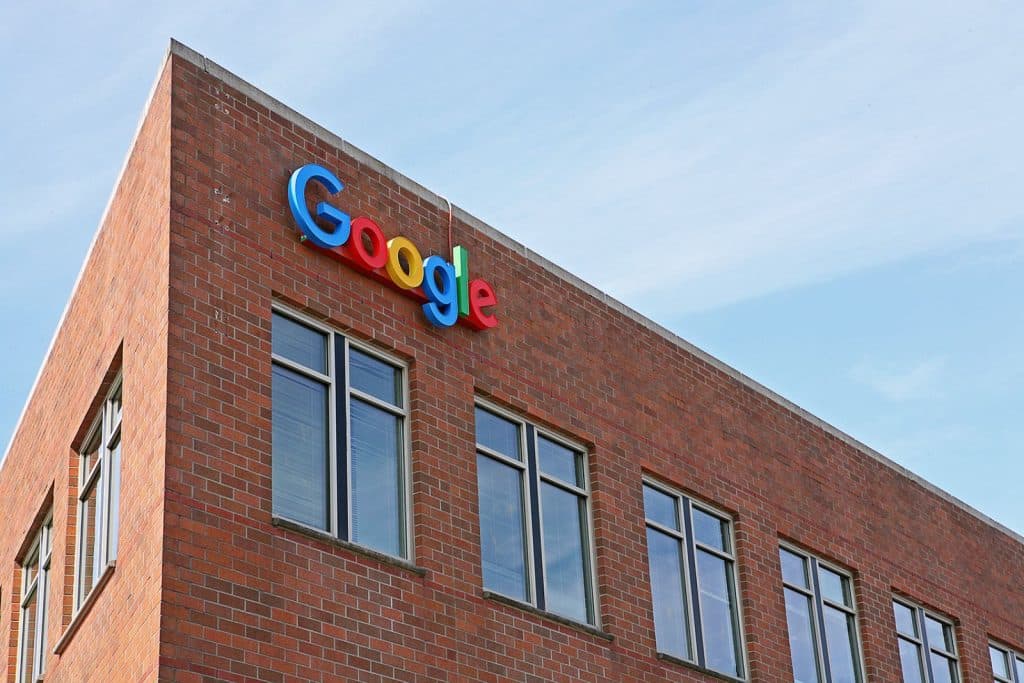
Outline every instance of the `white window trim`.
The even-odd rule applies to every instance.
[[[645,529],[649,526],[678,540],[682,545],[681,565],[684,572],[683,583],[686,596],[689,648],[694,657],[684,660],[697,665],[696,618],[692,602],[691,580],[696,582],[696,591],[700,593],[699,575],[695,567],[691,567],[686,546],[692,541],[686,537],[683,499],[688,500],[691,506],[728,522],[731,554],[692,540],[694,551],[703,550],[732,563],[732,585],[736,602],[736,614],[741,662],[743,675],[737,678],[728,674],[721,674],[739,680],[747,680],[749,676],[749,667],[744,626],[743,601],[740,593],[738,560],[736,551],[735,520],[731,514],[650,476],[644,475],[641,483],[676,499],[677,522],[681,530],[671,529],[647,518],[646,510],[642,510]],[[659,653],[675,658],[677,656],[659,651]],[[703,636],[703,623],[700,627]],[[650,553],[648,548],[648,565]]]
[[[585,519],[587,526],[587,547],[584,558],[584,579],[586,595],[593,618],[593,627],[600,628],[600,622],[596,584],[596,564],[595,541],[593,527],[591,485],[589,471],[588,450],[580,444],[560,436],[531,423],[534,429],[534,451],[539,454],[539,439],[542,437],[576,452],[582,463],[583,488],[569,484],[551,476],[543,475],[538,461],[534,475],[538,490],[537,511],[538,519],[543,525],[543,503],[539,494],[541,483],[547,482],[584,499]],[[542,558],[546,557],[544,546],[544,532],[540,534]],[[545,595],[548,595],[547,572],[544,572],[545,584]]]
[[[527,603],[537,609],[536,562],[544,559],[544,534],[540,534],[541,549],[535,549],[532,530],[535,506],[537,520],[544,520],[541,500],[534,501],[530,492],[529,477],[534,477],[538,493],[542,482],[546,481],[585,499],[585,522],[587,526],[587,548],[584,559],[585,565],[584,569],[587,598],[593,617],[593,623],[584,622],[553,612],[556,616],[593,628],[602,629],[598,595],[596,553],[592,506],[592,491],[589,470],[589,451],[584,445],[548,430],[514,412],[480,397],[474,399],[474,410],[478,407],[517,424],[523,461],[517,461],[503,454],[494,451],[474,441],[476,451],[522,471],[520,479],[524,504],[523,532],[527,539]],[[576,452],[581,457],[584,488],[570,485],[558,479],[541,475],[539,463],[532,474],[529,467],[527,425],[533,426],[536,453],[539,438],[543,437]],[[520,600],[485,587],[488,592],[495,593],[516,602]],[[547,573],[544,571],[544,591],[547,595]]]
[[[78,453],[79,467],[76,543],[74,566],[75,570],[73,593],[73,613],[77,614],[84,604],[108,566],[116,560],[116,552],[111,555],[109,534],[112,518],[109,507],[113,483],[111,450],[122,443],[123,399],[123,375],[119,372],[112,383]],[[93,486],[97,488],[96,503],[97,508],[94,549],[93,566],[89,568],[83,567],[86,524],[84,518],[85,498]],[[90,471],[85,471],[83,464],[89,448],[97,440],[96,461]],[[92,583],[89,591],[82,591],[82,584],[86,570],[92,573]],[[121,403],[121,409],[115,416],[111,407],[116,395]],[[117,513],[120,518],[120,504]]]
[[[52,539],[52,509],[35,533],[33,542],[25,556],[36,564],[37,570],[32,580],[27,580],[26,566],[32,566],[24,561],[21,564],[21,590],[18,609],[18,632],[15,677],[16,683],[33,683],[42,679],[45,673],[44,667],[47,651],[44,643],[48,626],[47,613],[49,606],[50,581],[49,576],[52,565],[53,544]],[[26,604],[33,593],[36,597],[35,631],[31,636],[34,642],[33,649],[33,681],[24,681],[24,655],[26,632]],[[45,545],[47,551],[45,556],[40,552]]]
[[[956,624],[951,618],[935,612],[908,598],[893,594],[893,602],[898,603],[912,610],[919,634],[916,639],[901,633],[897,629],[897,645],[901,638],[917,644],[922,671],[927,683],[931,683],[933,678],[930,672],[930,656],[933,652],[947,659],[951,659],[956,663],[957,677],[957,683],[963,683],[963,676]],[[930,642],[925,648],[925,640],[926,618],[931,618],[950,628],[953,638],[953,652],[933,646]]]
[[[862,636],[862,625],[858,607],[854,577],[852,572],[840,566],[823,559],[819,556],[785,540],[780,540],[779,547],[799,556],[808,561],[813,560],[819,566],[832,571],[847,579],[850,591],[851,606],[838,605],[830,600],[825,600],[814,587],[819,582],[818,577],[808,575],[811,585],[810,589],[788,583],[783,578],[782,582],[783,588],[790,588],[810,597],[815,611],[812,623],[815,640],[818,671],[824,683],[831,683],[826,675],[824,645],[824,635],[821,631],[818,614],[819,604],[832,606],[854,616],[857,652],[857,664],[859,668],[859,683],[866,683],[866,674]],[[787,634],[787,646],[791,647]]]
[[[520,451],[523,460],[517,460],[479,444],[474,437],[476,451],[520,471],[520,492],[523,502],[523,517],[521,521],[522,531],[526,540],[526,565],[524,569],[527,575],[526,589],[527,587],[526,603],[537,606],[537,594],[535,562],[538,552],[534,547],[532,528],[533,510],[534,502],[529,490],[529,476],[526,422],[516,414],[487,402],[477,399],[474,405],[474,434],[476,429],[475,418],[475,408],[479,407],[500,416],[517,425]],[[518,597],[510,596],[484,586],[488,591],[505,597],[518,602]],[[479,497],[479,484],[477,484],[477,494]]]
[[[273,515],[301,528],[307,528],[318,534],[326,534],[342,541],[406,563],[415,562],[415,542],[412,520],[412,475],[409,378],[409,364],[397,356],[357,340],[308,315],[275,301],[271,305],[272,315],[276,313],[324,334],[327,336],[327,374],[321,373],[271,352],[271,362],[314,379],[328,386],[328,474],[329,508],[328,530],[319,529],[281,515]],[[403,509],[401,521],[405,555],[397,555],[352,541],[352,501],[351,490],[347,494],[347,533],[341,534],[338,525],[339,515],[338,466],[337,421],[339,392],[344,392],[346,429],[346,435],[351,435],[351,400],[352,396],[402,418],[402,469],[399,483],[402,494]],[[402,395],[402,407],[397,407],[352,388],[350,384],[350,372],[345,368],[345,387],[338,386],[335,364],[335,342],[338,337],[344,342],[346,364],[352,348],[395,366],[401,372]],[[351,489],[351,438],[344,446],[345,450],[346,481]]]
[[[989,647],[999,651],[1004,655],[1004,660],[1010,667],[1010,672],[1009,677],[1004,677],[999,675],[992,671],[993,680],[1002,683],[1024,683],[1024,679],[1017,675],[1017,661],[1024,665],[1024,654],[1012,647],[1005,645],[998,641],[990,640]]]

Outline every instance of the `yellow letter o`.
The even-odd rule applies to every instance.
[[[421,285],[423,278],[423,263],[421,255],[415,245],[407,238],[400,236],[388,240],[388,258],[386,264],[386,271],[391,280],[399,287],[403,289],[413,289]],[[408,269],[403,268],[400,257],[404,251]]]

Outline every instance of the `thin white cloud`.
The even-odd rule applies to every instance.
[[[88,232],[93,229],[97,216],[95,212],[96,198],[106,192],[112,176],[106,173],[93,172],[58,178],[48,182],[17,186],[0,194],[0,205],[5,207],[0,224],[0,245],[31,232],[40,231],[39,239],[43,241],[57,239],[49,232],[62,229],[78,232]]]
[[[1024,141],[1017,118],[1024,102],[1019,34],[1024,30],[1024,9],[1010,6],[979,13],[977,7],[951,5],[919,7],[888,3],[875,6],[828,34],[810,17],[798,40],[742,64],[710,89],[686,98],[657,98],[598,119],[577,121],[570,139],[530,160],[536,167],[551,164],[543,185],[531,179],[513,183],[492,206],[495,223],[596,284],[658,316],[708,308],[830,278],[931,250],[1024,235],[1024,207],[1017,198],[1024,181]],[[579,249],[579,235],[585,234],[590,248]],[[565,148],[584,151],[566,156]]]
[[[906,367],[897,367],[891,364],[879,365],[870,361],[862,361],[850,370],[850,375],[853,380],[868,387],[882,397],[890,401],[898,402],[921,399],[931,399],[943,394],[943,380],[948,361],[943,355],[923,359]]]
[[[298,12],[290,5],[253,27],[250,37],[254,44],[270,44],[280,46],[270,61],[261,50],[251,53],[258,70],[245,76],[259,86],[284,98],[289,91],[304,100],[314,99],[332,102],[337,107],[358,106],[359,95],[346,90],[345,84],[365,71],[371,69],[382,56],[401,48],[393,42],[394,34],[428,9],[423,0],[399,0],[386,3],[347,2],[325,5],[316,12],[315,21],[323,32],[322,38],[312,43],[301,37],[308,32],[310,19],[308,12]]]

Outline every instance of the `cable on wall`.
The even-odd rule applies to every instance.
[[[444,196],[438,196],[446,202],[448,209],[448,253],[450,254],[453,249],[453,236],[452,232],[453,228],[453,212],[452,203]]]

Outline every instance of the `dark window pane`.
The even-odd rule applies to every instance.
[[[657,647],[657,651],[691,661],[688,609],[683,581],[683,567],[680,542],[676,539],[649,527],[647,533],[651,587]]]
[[[546,609],[581,622],[590,622],[586,579],[585,504],[582,498],[546,482],[541,482],[542,525],[546,587]]]
[[[926,630],[930,648],[941,649],[951,653],[955,651],[952,628],[948,625],[931,617],[926,615],[925,618]]]
[[[90,441],[87,447],[84,449],[80,473],[81,481],[86,481],[93,468],[96,464],[98,459],[98,453],[100,436],[98,432]]]
[[[726,522],[720,518],[695,507],[692,510],[694,538],[698,542],[726,552],[730,552],[728,527]]]
[[[37,625],[37,602],[39,594],[38,588],[29,599],[22,612],[22,629],[21,633],[22,643],[23,681],[35,681],[35,636]]]
[[[37,609],[38,613],[37,618],[37,629],[39,637],[39,662],[37,676],[40,679],[45,669],[45,660],[47,652],[47,617],[49,586],[49,568],[41,574],[41,581],[39,585],[37,594],[39,603]]]
[[[82,509],[82,529],[80,558],[79,605],[91,590],[96,576],[96,545],[98,502],[99,479],[89,491],[83,500]]]
[[[844,612],[826,605],[823,609],[824,614],[825,636],[827,647],[832,683],[857,683],[860,679],[856,627],[854,617]]]
[[[793,670],[795,683],[820,683],[817,654],[817,647],[811,620],[810,599],[799,592],[786,588],[784,590],[787,615],[787,623]]]
[[[121,473],[121,444],[119,436],[110,453],[110,480],[109,495],[107,503],[108,522],[107,535],[107,553],[106,562],[116,559],[119,540],[119,508]]]
[[[734,594],[730,563],[705,551],[697,550],[698,581],[700,588],[701,612],[707,667],[719,672],[735,676],[741,676],[738,628],[738,620],[736,612],[736,598]]]
[[[848,582],[845,577],[820,565],[818,567],[819,585],[822,598],[841,605],[851,606],[851,602],[848,594]]]
[[[645,514],[646,518],[668,528],[679,530],[679,525],[677,511],[677,499],[647,485],[643,486]]]
[[[933,652],[930,656],[933,678],[933,683],[956,683],[959,679],[955,661],[944,657],[938,654]]]
[[[349,359],[349,368],[350,376],[349,383],[351,387],[395,406],[402,407],[402,396],[401,373],[400,369],[375,357],[362,352],[354,348],[350,348]]]
[[[903,604],[894,601],[893,606],[897,632],[914,637],[919,637],[918,630],[917,620],[915,617],[915,611]]]
[[[272,349],[274,354],[285,358],[322,373],[326,373],[326,335],[296,322],[275,312],[272,319]]]
[[[507,420],[481,408],[477,408],[475,414],[477,443],[513,459],[522,461],[520,445],[519,425],[514,422]]]
[[[997,648],[990,646],[989,650],[992,669],[994,675],[1003,678],[1010,678],[1010,673],[1008,667],[1008,660],[1007,653]]]
[[[582,474],[579,470],[579,456],[577,452],[543,437],[538,437],[538,458],[540,470],[545,474],[569,484],[583,487]]]
[[[274,514],[324,530],[328,529],[328,436],[327,429],[328,391],[325,385],[279,366],[274,366],[272,381],[272,502]]]
[[[38,566],[40,558],[39,552],[37,548],[23,566],[24,582],[27,585],[31,583],[35,577],[38,570]]]
[[[792,552],[785,549],[780,549],[780,554],[783,580],[788,583],[806,588],[808,587],[808,582],[806,570],[806,562],[804,558]]]
[[[109,408],[111,413],[110,422],[111,426],[116,426],[121,420],[122,407],[121,390],[119,387],[117,391],[109,400]]]
[[[92,493],[93,499],[90,513],[89,528],[91,546],[87,552],[90,559],[90,565],[87,570],[91,575],[91,582],[98,580],[103,568],[103,559],[100,553],[100,539],[99,535],[102,521],[101,515],[103,490],[98,482],[96,488]]]
[[[404,555],[403,521],[404,513],[404,501],[402,497],[402,419],[374,406],[353,398],[350,404],[351,504],[352,541],[394,555]]]
[[[483,455],[478,455],[479,516],[484,587],[489,590],[520,600],[528,600],[527,586],[522,488],[522,476],[520,470]]]
[[[920,655],[920,647],[914,643],[903,639],[899,639],[899,649],[902,673],[902,679],[903,683],[925,683],[924,675]]]

